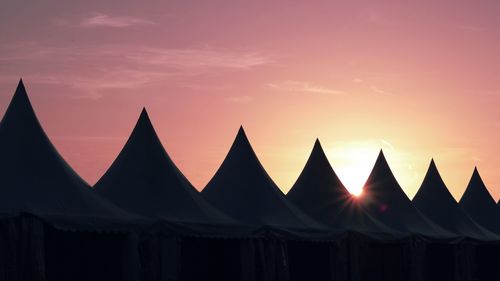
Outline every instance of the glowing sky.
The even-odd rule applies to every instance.
[[[286,193],[307,161],[315,139],[319,137],[333,167],[350,188],[360,186],[368,175],[380,148],[384,149],[388,161],[407,194],[412,198],[422,179],[432,156],[455,198],[460,198],[476,164],[495,199],[500,196],[500,30],[500,2],[452,0],[439,1],[262,1],[44,1],[6,0],[0,6],[0,111],[4,111],[21,76],[44,128],[62,154],[82,177],[94,184],[117,155],[133,127],[142,107],[146,106],[166,149],[188,178],[201,190],[222,162],[241,123],[265,168]]]

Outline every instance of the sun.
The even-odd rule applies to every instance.
[[[332,166],[342,182],[351,194],[359,197],[363,191],[363,187],[375,161],[379,148],[377,148],[377,144],[357,143],[343,143],[341,144],[336,144],[333,149],[328,149],[327,152],[331,157]]]

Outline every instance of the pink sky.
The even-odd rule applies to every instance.
[[[269,173],[285,192],[294,182],[306,161],[315,139],[319,137],[334,168],[349,187],[355,190],[365,180],[381,147],[406,193],[412,198],[423,178],[432,156],[456,199],[462,194],[476,164],[495,200],[500,197],[500,110],[500,31],[500,1],[294,1],[138,1],[87,1],[79,3],[60,1],[4,1],[0,13],[0,110],[4,111],[21,75],[44,128],[62,154],[82,177],[92,184],[101,176],[117,155],[132,129],[142,107],[146,106],[167,151],[190,180],[201,189],[215,172],[230,147],[239,125],[243,124],[256,152]]]

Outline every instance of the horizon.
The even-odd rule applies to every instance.
[[[81,6],[53,0],[50,4],[7,2],[0,13],[0,31],[3,41],[0,45],[0,111],[4,112],[22,76],[31,102],[46,133],[64,158],[80,176],[93,185],[112,163],[129,137],[143,107],[147,109],[154,127],[171,159],[200,191],[215,173],[229,150],[240,125],[244,127],[251,144],[265,169],[285,194],[298,177],[308,158],[315,141],[318,137],[331,165],[350,191],[364,184],[381,148],[398,182],[411,199],[425,176],[430,160],[434,159],[446,185],[457,201],[461,196],[476,166],[495,201],[500,197],[500,181],[498,152],[500,88],[497,79],[500,69],[497,52],[500,45],[500,38],[496,33],[500,3],[489,1],[468,2],[412,3],[401,4],[396,1],[341,3],[297,3],[293,5],[259,2],[232,5],[227,1],[194,4],[151,2],[149,6],[126,1],[118,4],[91,1]]]

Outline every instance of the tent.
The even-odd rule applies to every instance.
[[[289,202],[283,193],[273,181],[262,166],[251,146],[241,126],[235,140],[221,166],[213,177],[202,191],[202,195],[216,207],[238,220],[251,225],[262,226],[270,226],[287,230],[296,230],[323,229],[322,225],[306,215]]]
[[[124,209],[162,222],[156,224],[158,231],[151,230],[144,243],[142,255],[148,280],[160,280],[164,278],[176,278],[181,274],[183,280],[195,280],[201,276],[190,276],[194,274],[203,275],[207,278],[221,280],[221,276],[210,276],[210,270],[214,275],[216,264],[211,264],[210,254],[212,258],[219,252],[231,246],[229,240],[221,247],[220,241],[197,238],[203,236],[219,236],[222,229],[229,229],[236,224],[233,220],[209,204],[191,184],[173,162],[163,147],[153,127],[145,109],[143,109],[137,123],[124,147],[112,165],[94,187],[99,194]],[[181,262],[182,257],[190,261]],[[226,266],[231,260],[225,260]],[[181,269],[180,264],[184,265]]]
[[[295,183],[287,194],[287,198],[291,201],[303,211],[312,217],[325,224],[342,231],[350,230],[367,233],[394,233],[396,231],[388,227],[374,218],[361,208],[356,197],[350,193],[344,186],[332,168],[320,144],[319,140],[316,140],[312,151],[303,170]]]
[[[388,164],[382,151],[380,151],[374,167],[365,184],[361,195],[358,199],[366,210],[372,215],[387,225],[400,231],[436,237],[450,237],[451,233],[436,225],[426,217],[415,207],[399,185],[392,172]]]
[[[459,202],[459,203],[468,214],[478,223],[482,226],[500,235],[500,222],[497,204],[488,191],[476,167],[473,173],[466,189]],[[497,243],[488,243],[486,244],[480,244],[476,247],[477,257],[477,268],[478,280],[500,280],[500,249]]]
[[[466,276],[468,280],[472,279],[481,274],[490,278],[494,278],[496,269],[492,272],[486,268],[479,271],[475,271],[476,264],[481,264],[483,260],[490,260],[496,257],[482,250],[482,247],[474,247],[477,243],[498,241],[499,237],[492,232],[486,229],[474,221],[457,202],[451,194],[443,181],[435,164],[434,160],[431,160],[427,173],[421,185],[412,202],[423,213],[437,224],[449,231],[461,236],[474,239],[474,241],[470,241],[465,239],[460,243],[456,245],[456,260],[442,260],[438,267],[440,267],[432,272],[436,274],[445,262],[451,263],[455,262],[456,276]],[[492,244],[488,247],[497,247]],[[450,272],[444,272],[446,276]],[[439,278],[444,279],[444,275]]]
[[[361,280],[395,280],[406,279],[401,276],[402,271],[398,272],[398,261],[403,268],[401,256],[402,252],[398,251],[405,242],[399,232],[385,225],[374,218],[361,207],[356,196],[350,194],[344,186],[332,168],[318,140],[316,140],[313,149],[305,166],[297,180],[286,196],[307,214],[321,222],[341,231],[352,231],[362,235],[350,235],[348,241],[351,246],[349,255],[352,268],[357,263],[360,267],[355,267],[351,275],[358,275]],[[354,243],[357,249],[353,247]]]
[[[472,218],[481,225],[494,232],[500,235],[500,218],[498,208],[496,202],[488,191],[476,167],[466,189],[459,202],[459,203]]]
[[[205,223],[230,223],[232,220],[209,204],[191,184],[173,162],[163,147],[153,127],[145,109],[143,109],[137,122],[127,142],[118,156],[111,166],[95,185],[94,189],[105,198],[126,210],[147,217],[175,222],[207,224]]]
[[[300,279],[305,271],[309,271],[309,279],[317,279],[325,278],[326,273],[317,271],[307,270],[304,265],[308,260],[303,258],[307,256],[309,261],[317,259],[318,263],[327,261],[319,256],[330,253],[324,252],[327,248],[318,249],[320,245],[307,247],[302,247],[304,243],[296,243],[289,248],[281,241],[291,239],[316,239],[327,231],[324,226],[306,215],[289,201],[263,168],[249,142],[242,127],[240,127],[237,136],[221,166],[202,192],[203,196],[215,206],[241,222],[268,229],[281,239],[269,240],[270,246],[265,248],[266,253],[262,257],[268,260],[260,264],[267,265],[274,263],[274,257],[277,258],[277,269],[265,269],[268,277],[275,274],[278,280],[288,279],[288,271],[287,267],[290,263],[291,277]],[[319,250],[313,256],[311,252],[305,253],[299,249],[312,250]],[[287,250],[290,258],[289,264],[286,259]],[[297,265],[298,260],[303,260],[303,264]],[[322,269],[330,270],[326,264]],[[312,277],[311,273],[319,273]]]
[[[409,242],[409,255],[410,275],[417,280],[437,280],[441,277],[449,272],[454,273],[456,268],[454,263],[435,267],[433,266],[444,260],[454,259],[455,255],[455,248],[454,244],[458,242],[455,235],[432,222],[415,207],[399,185],[392,172],[388,164],[382,151],[380,151],[374,167],[365,184],[362,194],[359,199],[363,207],[373,216],[387,225],[400,231],[412,234],[412,238]],[[438,270],[441,274],[432,275],[432,272]]]
[[[34,228],[23,233],[31,242],[27,243],[18,238],[10,246],[31,246],[33,251],[45,253],[35,255],[40,258],[37,267],[40,273],[54,280],[96,278],[92,274],[121,276],[123,267],[121,259],[108,261],[117,255],[121,256],[126,255],[124,244],[128,243],[127,230],[135,223],[137,218],[120,209],[97,195],[69,166],[58,153],[46,135],[36,117],[21,79],[0,125],[0,212],[5,218],[27,213],[36,216],[49,223],[37,226],[30,220]],[[95,257],[93,251],[97,248],[101,249],[100,256]],[[25,264],[16,270],[24,271]],[[86,265],[96,266],[92,269],[85,268]],[[84,246],[83,240],[90,244]],[[82,273],[78,276],[73,276],[78,272]],[[107,266],[103,265],[102,261],[106,261]]]
[[[486,229],[474,221],[452,196],[442,179],[436,166],[434,160],[431,160],[428,170],[422,183],[412,202],[420,211],[437,224],[449,231],[461,236],[465,236],[481,240],[496,240],[500,238],[492,232]]]

